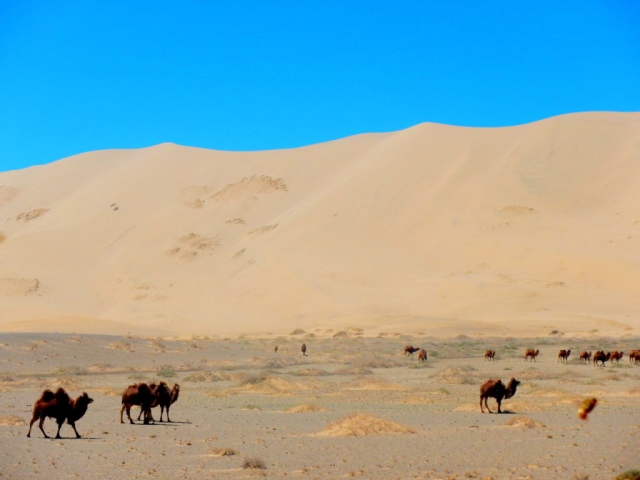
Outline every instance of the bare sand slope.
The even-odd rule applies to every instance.
[[[640,333],[638,286],[640,282],[640,113],[586,113],[558,117],[518,127],[485,129],[424,124],[396,133],[357,136],[298,149],[258,152],[220,152],[165,144],[145,149],[99,151],[75,156],[44,166],[0,174],[0,296],[3,324],[29,320],[32,330],[39,320],[63,316],[100,319],[175,333],[289,332],[294,328],[353,326],[377,332],[402,329],[537,335],[556,329],[575,334],[593,331],[616,335]],[[108,322],[86,331],[108,333]]]

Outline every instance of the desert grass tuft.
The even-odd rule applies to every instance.
[[[238,452],[232,448],[215,448],[211,450],[210,449],[210,454],[214,456],[233,456],[238,455]]]
[[[243,463],[242,466],[243,469],[258,469],[263,470],[267,468],[266,463],[262,460],[258,458],[252,457],[254,458],[246,458]]]

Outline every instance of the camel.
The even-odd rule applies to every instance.
[[[584,351],[582,353],[581,351],[580,358],[579,356],[581,362],[590,363],[591,363],[592,352]]]
[[[504,385],[501,380],[488,380],[483,383],[480,388],[480,402],[481,412],[484,413],[483,405],[483,401],[489,413],[493,413],[489,408],[487,402],[489,397],[495,398],[498,404],[498,413],[501,413],[501,403],[503,399],[509,399],[515,395],[517,387],[521,382],[516,380],[515,378],[511,378],[507,386]]]
[[[562,363],[566,363],[567,362],[571,352],[571,350],[567,350],[561,349],[559,352],[558,357],[558,361]]]
[[[623,356],[624,352],[620,351],[615,351],[611,353],[611,357],[610,357],[612,364],[615,359],[616,363],[619,363],[619,360],[623,358]]]
[[[422,348],[419,352],[418,357],[419,361],[422,362],[426,362],[427,360],[427,351],[423,349]]]
[[[151,405],[158,401],[156,397],[162,396],[163,388],[159,385],[154,384],[148,385],[145,383],[140,383],[129,385],[122,394],[121,423],[124,423],[123,418],[123,412],[126,410],[128,418],[131,424],[135,424],[131,418],[130,413],[131,407],[135,405],[139,405],[144,416],[144,424],[147,425],[153,420],[151,413]]]
[[[593,365],[597,367],[597,362],[600,361],[601,362],[603,367],[606,367],[605,363],[611,358],[611,352],[609,352],[605,354],[604,351],[598,350],[593,356]]]
[[[535,363],[536,359],[536,358],[539,354],[539,350],[527,349],[525,352],[525,361],[530,361],[529,358],[530,357]]]
[[[303,356],[306,356],[307,347],[305,343],[303,343],[301,347],[301,349]]]
[[[167,416],[167,422],[171,422],[169,415],[169,409],[171,405],[177,401],[180,391],[180,387],[178,384],[174,384],[173,388],[169,390],[168,385],[162,381],[157,385],[152,383],[149,386],[152,392],[156,392],[154,398],[150,406],[150,410],[160,405],[161,411],[161,416],[159,421],[163,423],[163,417],[164,411],[166,408]],[[149,411],[150,421],[155,422],[151,411]],[[143,413],[142,408],[137,420],[140,420]]]
[[[490,361],[495,361],[495,356],[496,352],[493,350],[487,350],[485,354],[485,361],[489,360]]]
[[[278,347],[276,344],[275,349],[275,353],[279,352],[278,351]]]
[[[76,429],[75,422],[82,418],[86,412],[89,404],[94,401],[85,392],[74,400],[71,400],[69,396],[61,386],[55,393],[48,389],[43,391],[42,395],[35,403],[27,437],[30,437],[32,426],[36,420],[40,419],[39,427],[45,438],[50,438],[43,429],[43,424],[46,417],[55,418],[58,425],[57,433],[55,439],[61,439],[60,432],[61,427],[65,421],[73,428],[77,438],[82,438]]]
[[[640,350],[632,350],[629,354],[629,362],[632,363],[636,364],[639,360],[640,362]]]
[[[404,352],[406,356],[407,354],[412,357],[413,353],[420,351],[420,347],[416,348],[410,345],[406,346],[405,345]]]

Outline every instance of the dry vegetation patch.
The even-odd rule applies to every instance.
[[[301,405],[295,406],[285,410],[286,413],[307,413],[320,412],[324,412],[329,411],[325,408],[316,405],[310,404],[303,404]]]
[[[351,436],[364,436],[380,434],[400,434],[417,433],[411,428],[392,421],[387,420],[367,414],[352,414],[337,421],[330,424],[317,435],[336,437]]]
[[[532,418],[524,416],[517,416],[510,419],[504,425],[508,426],[523,428],[544,428],[545,425],[532,419]]]
[[[215,448],[211,450],[210,451],[210,455],[215,457],[228,456],[233,456],[238,455],[238,452],[232,448]]]
[[[431,376],[434,379],[439,383],[450,384],[476,384],[479,376],[476,372],[476,368],[469,365],[466,366],[450,367]]]
[[[314,387],[298,382],[294,382],[281,378],[265,374],[251,375],[239,383],[235,388],[237,390],[249,392],[257,394],[272,395],[290,395],[296,392],[312,390]]]
[[[6,416],[0,417],[0,426],[24,426],[28,423],[22,418],[18,416],[14,415],[8,415],[10,416]]]

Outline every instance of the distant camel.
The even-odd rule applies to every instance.
[[[629,362],[632,363],[636,364],[639,360],[640,362],[640,350],[632,350],[629,354]]]
[[[612,361],[612,364],[615,359],[616,363],[619,363],[619,360],[623,358],[623,356],[624,352],[620,351],[615,351],[611,353],[611,363]]]
[[[611,358],[611,352],[609,352],[605,354],[604,351],[598,350],[600,351],[595,352],[593,356],[593,366],[597,366],[599,360],[601,362],[603,367],[606,367],[605,363]]]
[[[563,349],[559,351],[558,357],[558,361],[562,363],[566,363],[570,355],[571,351],[572,350],[565,350]]]
[[[495,356],[496,352],[493,350],[487,350],[485,353],[485,361],[489,360],[490,361],[495,361]]]
[[[483,404],[484,399],[484,405],[490,413],[492,413],[488,406],[487,402],[489,397],[495,398],[498,405],[498,413],[501,413],[501,403],[503,399],[508,399],[514,396],[516,392],[517,386],[521,383],[514,378],[512,378],[506,387],[501,380],[488,380],[483,383],[480,388],[480,402],[481,412],[484,413]]]
[[[177,401],[180,391],[180,386],[176,383],[170,391],[165,382],[161,382],[158,386],[151,384],[150,387],[153,392],[157,387],[154,400],[150,406],[151,409],[160,406],[161,410],[161,415],[159,421],[163,423],[163,415],[166,408],[167,422],[171,422],[169,415],[170,406]],[[151,412],[149,412],[150,417],[150,421],[155,421]],[[143,411],[141,410],[138,420],[140,420]]]
[[[427,360],[427,351],[423,349],[421,349],[419,353],[418,358],[420,362],[426,362]]]
[[[410,345],[406,346],[405,345],[404,352],[406,356],[407,354],[412,357],[413,353],[414,353],[420,350],[420,348],[418,347],[416,348]]]
[[[302,354],[305,356],[306,356],[307,347],[305,343],[303,343],[301,347]]]
[[[275,352],[276,354],[278,350],[278,346],[276,344],[275,348]]]
[[[591,363],[592,353],[593,352],[586,351],[582,351],[580,355],[580,361],[583,362],[587,363]]]
[[[529,358],[531,358],[535,363],[536,359],[536,358],[539,354],[539,350],[527,349],[525,352],[525,361],[530,361]]]
[[[40,419],[39,427],[45,438],[49,438],[43,428],[43,424],[46,417],[55,418],[58,425],[58,429],[55,438],[61,438],[60,433],[61,427],[65,421],[73,428],[77,438],[82,438],[75,426],[75,422],[82,418],[86,412],[89,404],[94,401],[85,392],[74,400],[71,400],[69,396],[61,386],[55,393],[48,389],[43,391],[42,395],[35,403],[27,437],[30,437],[32,426],[36,420]]]

